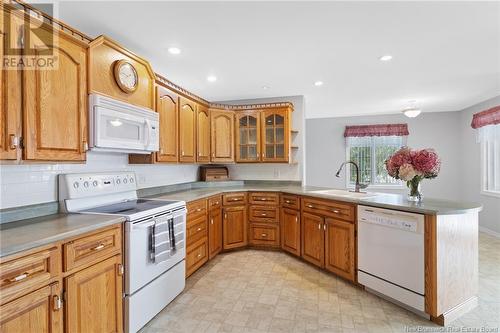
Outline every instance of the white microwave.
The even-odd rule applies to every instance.
[[[159,117],[157,113],[150,109],[140,107],[119,101],[111,98],[96,94],[89,94],[89,111],[90,135],[89,142],[90,150],[95,151],[146,154],[159,150]]]

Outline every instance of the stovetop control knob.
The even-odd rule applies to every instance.
[[[79,188],[79,184],[76,180],[73,184],[73,186],[76,190],[77,189]]]
[[[120,178],[119,180],[118,178],[116,181],[116,184],[120,184],[121,182]]]
[[[124,178],[123,181],[124,184],[127,184],[128,181],[127,178]]]
[[[93,186],[95,187],[99,184],[98,183],[95,179],[93,182]]]
[[[89,186],[89,182],[87,181],[86,180],[83,184],[85,188],[88,188]]]

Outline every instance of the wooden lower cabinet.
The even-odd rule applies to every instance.
[[[123,279],[120,271],[121,259],[121,254],[107,259],[99,263],[79,271],[65,279],[66,301],[66,328],[68,333],[103,332],[123,332],[123,327],[122,314],[123,310],[122,305],[122,287]]]
[[[221,251],[223,247],[223,240],[222,242],[223,236],[222,215],[222,211],[219,205],[218,207],[210,210],[209,215],[209,233],[208,231],[209,237],[209,259],[211,259],[217,255]]]
[[[225,207],[223,210],[224,214],[223,221],[223,250],[232,249],[247,246],[247,211],[246,206],[235,206],[233,207]]]
[[[208,238],[205,236],[192,244],[187,248],[186,253],[186,278],[192,274],[205,263],[208,261]]]
[[[302,215],[301,237],[302,243],[301,257],[307,261],[320,267],[324,267],[324,250],[325,246],[324,233],[323,227],[324,223],[324,218],[320,216],[304,212]]]
[[[330,271],[349,280],[355,281],[355,234],[354,225],[355,224],[335,219],[327,218],[325,220],[326,229],[325,236],[325,269]]]
[[[275,224],[265,223],[251,223],[249,230],[249,242],[251,245],[262,246],[275,247],[279,247],[280,243],[280,238],[279,225]]]
[[[56,333],[63,332],[63,311],[60,305],[59,298],[61,294],[60,284],[57,282],[39,289],[6,304],[0,306],[0,332],[7,333]]]
[[[301,229],[300,212],[296,210],[285,208],[281,208],[281,245],[282,249],[286,251],[295,255],[300,256],[301,246]]]

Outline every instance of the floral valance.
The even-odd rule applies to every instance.
[[[409,136],[408,125],[406,124],[378,124],[376,125],[368,125],[350,126],[346,126],[344,134],[344,137],[355,137],[378,136]]]
[[[472,123],[471,124],[472,128],[476,129],[489,125],[495,125],[500,124],[500,106],[496,106],[487,110],[477,113],[473,115]]]

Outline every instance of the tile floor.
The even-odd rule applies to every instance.
[[[160,313],[143,329],[141,333],[174,332],[366,332],[418,332],[419,327],[434,332],[439,331],[440,327],[405,310],[312,266],[285,253],[254,250],[244,250],[220,255],[203,267],[188,279],[185,291]],[[499,332],[500,320],[500,239],[480,233],[480,258],[479,307],[452,323],[454,329],[489,327],[494,332]]]

